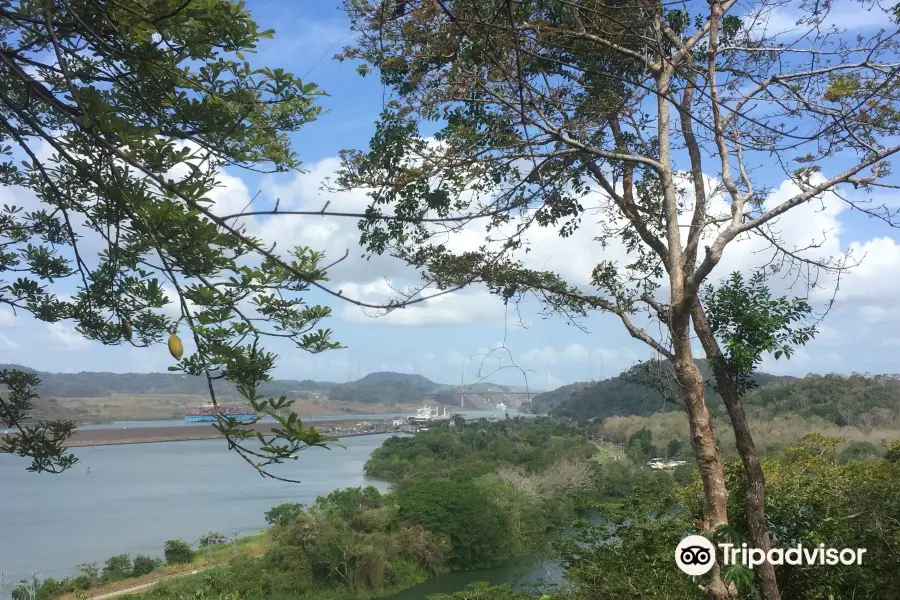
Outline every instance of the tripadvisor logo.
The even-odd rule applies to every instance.
[[[721,550],[723,566],[741,564],[752,569],[766,562],[776,566],[787,565],[861,565],[866,549],[858,548],[846,548],[842,549],[828,548],[821,544],[813,548],[805,547],[801,544],[787,549],[774,548],[767,551],[757,548],[751,548],[745,543],[738,547],[730,543],[720,543],[717,547]],[[681,540],[675,551],[676,564],[686,574],[696,576],[705,574],[711,570],[716,561],[716,546],[707,538],[697,535],[692,535]]]
[[[681,570],[688,575],[697,576],[705,574],[711,570],[716,561],[715,552],[715,547],[709,539],[698,535],[691,535],[681,540],[676,548],[675,555],[676,563]]]

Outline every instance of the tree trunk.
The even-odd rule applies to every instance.
[[[686,309],[672,311],[669,324],[675,355],[674,366],[675,376],[681,388],[689,421],[692,447],[695,455],[704,490],[704,517],[700,526],[703,530],[711,531],[721,524],[727,524],[727,493],[722,465],[718,457],[717,444],[704,398],[704,381],[691,352],[690,333],[690,311]],[[721,578],[720,567],[716,564],[710,574],[711,579],[708,586],[701,586],[702,591],[712,600],[727,600],[736,596],[734,586],[726,584]]]
[[[713,334],[699,299],[693,303],[692,314],[694,328],[709,359],[717,383],[718,389],[727,409],[735,436],[736,446],[741,458],[746,484],[746,513],[753,545],[767,552],[772,547],[767,527],[765,512],[765,481],[759,458],[755,447],[743,407],[740,394],[730,374],[724,365],[724,356]],[[781,600],[773,564],[766,561],[755,569],[756,579],[762,600]]]

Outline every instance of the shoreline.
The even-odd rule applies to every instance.
[[[192,427],[176,426],[134,427],[135,428],[77,430],[66,444],[67,447],[82,447],[137,444],[222,439],[223,435],[210,424],[208,429],[201,425]],[[390,433],[403,433],[403,427],[393,427],[391,421],[340,420],[342,421],[327,421],[328,428],[318,429],[322,434],[331,437],[339,438]],[[258,423],[251,428],[262,435],[271,435],[273,429],[279,427],[279,423]]]

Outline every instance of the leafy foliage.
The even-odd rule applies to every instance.
[[[161,559],[144,555],[138,555],[134,557],[132,565],[132,577],[140,577],[150,573],[161,567],[163,563]]]
[[[900,499],[897,465],[881,459],[840,463],[834,453],[839,440],[811,434],[789,449],[785,456],[764,458],[763,465],[766,480],[767,510],[773,548],[808,547],[867,548],[863,563],[849,568],[813,565],[775,567],[778,583],[784,597],[805,600],[825,598],[890,597],[896,595],[895,555],[900,533],[894,521]],[[597,523],[582,522],[572,537],[559,540],[553,544],[566,569],[566,577],[578,584],[576,597],[593,598],[634,597],[634,589],[642,590],[639,597],[662,600],[698,598],[696,587],[672,566],[672,550],[684,535],[695,533],[695,525],[702,516],[702,490],[697,475],[685,486],[671,487],[649,479],[636,483],[618,506],[605,505]],[[730,461],[725,465],[729,495],[729,524],[714,534],[717,540],[740,544],[748,539],[749,531],[746,519],[743,469],[739,461]],[[726,580],[740,580],[744,597],[756,597],[751,582],[741,570],[725,571]]]
[[[810,548],[822,543],[831,548],[865,548],[867,552],[861,565],[846,569],[819,565],[785,566],[777,570],[780,588],[786,597],[809,600],[825,597],[891,597],[900,594],[900,583],[896,575],[896,550],[900,544],[900,530],[896,523],[896,515],[900,513],[900,491],[897,486],[900,476],[900,465],[879,459],[839,463],[833,449],[841,440],[810,434],[791,449],[786,457],[780,459],[768,458],[763,463],[767,485],[767,516],[770,520],[774,547],[789,548],[801,543]],[[736,464],[727,470],[731,492],[729,499],[729,510],[736,528],[743,533],[742,476]]]
[[[133,571],[133,565],[130,556],[125,554],[109,557],[106,562],[101,575],[104,582],[118,581],[130,577]]]
[[[302,513],[304,506],[298,503],[284,503],[274,507],[265,513],[264,517],[266,522],[271,525],[278,525],[285,526],[298,519]]]
[[[465,589],[451,594],[436,594],[429,596],[428,600],[531,600],[532,596],[526,592],[518,591],[513,591],[509,585],[491,586],[484,582],[479,582],[468,585]]]
[[[188,563],[192,561],[194,557],[194,553],[189,544],[181,540],[169,540],[165,542],[164,553],[166,563],[171,565]]]
[[[509,558],[509,534],[503,514],[497,506],[473,484],[448,481],[429,481],[411,486],[398,498],[398,519],[402,522],[415,523],[448,539],[450,546],[450,565],[456,568],[467,569],[493,566]]]
[[[593,453],[593,447],[585,438],[583,432],[571,426],[543,418],[531,419],[518,418],[495,423],[481,422],[467,424],[461,428],[433,428],[410,437],[393,437],[386,440],[372,455],[365,468],[367,475],[389,479],[401,491],[406,483],[442,478],[465,481],[493,472],[499,467],[513,465],[535,472],[546,469],[564,457],[582,456],[587,457]]]
[[[39,421],[34,425],[28,425],[27,420],[34,406],[33,401],[38,398],[37,389],[41,380],[34,374],[21,371],[2,369],[0,373],[0,386],[6,387],[6,398],[0,393],[0,423],[5,429],[16,428],[16,435],[5,435],[0,442],[0,452],[14,454],[33,459],[27,470],[35,472],[49,472],[58,473],[72,466],[78,460],[75,456],[65,452],[64,442],[72,435],[76,425],[73,421],[64,420],[52,421]]]
[[[704,302],[712,333],[723,341],[724,353],[723,365],[731,376],[739,392],[744,392],[759,385],[752,375],[762,360],[763,353],[772,353],[776,360],[783,356],[789,359],[795,346],[803,346],[816,335],[816,326],[796,326],[797,321],[802,322],[812,311],[811,306],[803,299],[772,298],[763,273],[754,273],[746,284],[741,273],[734,272],[729,279],[718,287],[708,286],[705,291]]]
[[[0,303],[49,323],[71,322],[80,335],[105,345],[149,346],[177,334],[185,336],[188,349],[169,370],[234,384],[242,397],[264,415],[285,407],[286,400],[263,396],[258,387],[267,380],[277,357],[262,346],[265,339],[286,339],[304,351],[317,352],[339,347],[318,324],[331,313],[328,307],[305,305],[302,294],[325,279],[322,253],[303,246],[277,252],[247,232],[238,215],[222,215],[212,196],[224,167],[270,172],[296,170],[300,165],[287,136],[318,116],[316,86],[279,69],[253,68],[245,58],[272,31],[260,31],[242,3],[225,0],[196,1],[164,0],[150,3],[76,2],[15,0],[0,7],[0,106],[0,184],[11,187],[22,204],[0,206]],[[282,434],[261,439],[244,426],[223,417],[217,424],[234,448],[259,469],[321,440],[297,421],[284,422]],[[58,444],[71,430],[67,423],[46,424],[3,446],[6,451],[30,453],[38,470],[60,470],[71,465]],[[23,407],[34,395],[20,387],[14,405],[1,398],[4,416],[24,419]],[[178,318],[171,318],[163,309],[174,302]],[[258,439],[258,447],[244,445],[247,437]]]

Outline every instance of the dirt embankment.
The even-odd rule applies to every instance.
[[[193,425],[123,428],[110,428],[77,430],[66,446],[75,447],[162,442],[216,439],[222,437],[212,424],[206,425]],[[346,436],[389,432],[394,429],[390,421],[376,421],[342,420],[314,423],[316,429],[325,435],[342,437]],[[273,427],[278,427],[278,423],[260,423],[253,426],[253,430],[269,436]]]
[[[146,421],[182,418],[186,408],[208,403],[209,396],[181,394],[117,394],[101,397],[74,398],[70,397],[44,398],[35,401],[34,417],[44,419],[72,419],[79,423],[97,423],[117,421]],[[345,415],[349,419],[362,414],[403,414],[415,411],[417,405],[396,405],[353,403],[333,401],[295,399],[291,410],[302,416]],[[227,399],[220,399],[220,404],[246,403]]]

